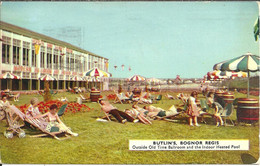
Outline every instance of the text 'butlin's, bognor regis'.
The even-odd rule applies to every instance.
[[[153,145],[177,145],[176,141],[153,141]]]
[[[178,143],[181,145],[219,145],[219,141],[181,141],[179,142]],[[153,145],[178,145],[177,142],[176,141],[153,141]]]

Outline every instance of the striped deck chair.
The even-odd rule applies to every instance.
[[[58,136],[66,133],[63,131],[57,131],[57,128],[54,127],[48,130],[47,128],[48,124],[48,122],[39,119],[29,118],[31,117],[26,117],[24,113],[22,112],[16,107],[12,105],[10,108],[16,114],[25,122],[27,122],[36,128],[40,130],[43,134],[35,135],[30,137],[36,137],[51,136],[56,139],[61,140]],[[66,135],[65,135],[66,137],[68,136]]]
[[[7,108],[5,109],[4,110],[5,114],[7,123],[8,124],[8,128],[4,131],[4,135],[8,138],[13,138],[14,134],[15,134],[20,138],[26,137],[25,136],[25,132],[20,128],[24,125],[20,122],[22,121],[19,121],[20,117],[13,112],[12,109],[8,108]]]

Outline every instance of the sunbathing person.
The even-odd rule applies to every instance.
[[[10,104],[8,100],[7,99],[7,95],[2,95],[2,99],[0,101],[0,107],[6,107],[10,106]]]
[[[221,115],[224,111],[223,107],[218,103],[219,102],[214,101],[214,94],[215,93],[211,92],[208,95],[207,102],[209,106],[215,109],[215,113],[214,115],[216,118],[216,122],[217,120],[216,126],[222,125],[221,126],[225,125],[224,124],[223,121],[221,117]]]
[[[118,122],[123,123],[127,122],[125,121],[134,122],[138,122],[138,120],[136,120],[132,117],[127,114],[127,113],[120,111],[115,107],[111,105],[108,101],[100,100],[99,101],[101,108],[101,110],[105,112],[106,114],[110,114],[116,118]]]
[[[177,112],[177,110],[173,104],[168,110],[165,110],[159,107],[155,107],[151,105],[149,106],[144,106],[144,110],[145,109],[149,112],[145,112],[145,114],[148,114],[146,115],[152,118],[155,118],[156,116],[161,117],[167,117],[172,116],[180,113]]]
[[[142,94],[142,95],[138,97],[133,98],[133,101],[137,101],[135,102],[140,103],[152,104],[152,99],[150,99],[150,94],[147,92],[143,93]]]
[[[184,104],[186,104],[189,98],[189,96],[182,93],[181,93],[177,95],[177,98],[181,100]]]
[[[49,122],[46,128],[47,131],[51,132],[52,128],[53,127],[57,127],[58,129],[58,131],[62,131],[67,133],[73,136],[78,136],[78,134],[77,133],[73,133],[60,119],[57,113],[57,106],[56,104],[52,104],[50,107],[50,111],[44,114],[35,116],[32,118],[36,119],[40,118],[47,117],[48,122]]]
[[[135,119],[139,119],[139,121],[145,124],[152,124],[152,122],[146,118],[146,115],[142,112],[137,111],[139,110],[132,108],[134,109],[126,109],[125,112],[126,113]]]

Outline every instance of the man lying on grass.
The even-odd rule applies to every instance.
[[[118,122],[123,123],[125,123],[127,121],[136,123],[137,121],[138,123],[138,119],[135,119],[127,114],[127,113],[120,111],[115,107],[108,102],[109,101],[105,101],[101,99],[100,98],[99,103],[101,107],[101,110],[105,112],[105,114],[110,114],[116,118]]]

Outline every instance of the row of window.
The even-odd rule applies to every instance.
[[[11,38],[4,36],[2,38],[3,42],[2,43],[2,63],[26,66],[45,68],[52,69],[58,69],[63,70],[65,69],[71,71],[80,72],[85,71],[94,67],[100,68],[104,70],[104,66],[100,64],[102,64],[102,59],[97,57],[97,64],[94,63],[94,56],[85,57],[81,59],[81,56],[73,54],[68,52],[64,55],[57,49],[48,48],[41,46],[39,56],[35,55],[35,49],[34,45],[24,41],[23,40],[21,49],[21,40],[13,39],[13,45],[11,45]],[[39,62],[39,64],[36,63]],[[66,64],[65,62],[66,59]],[[83,64],[82,62],[83,59]]]

